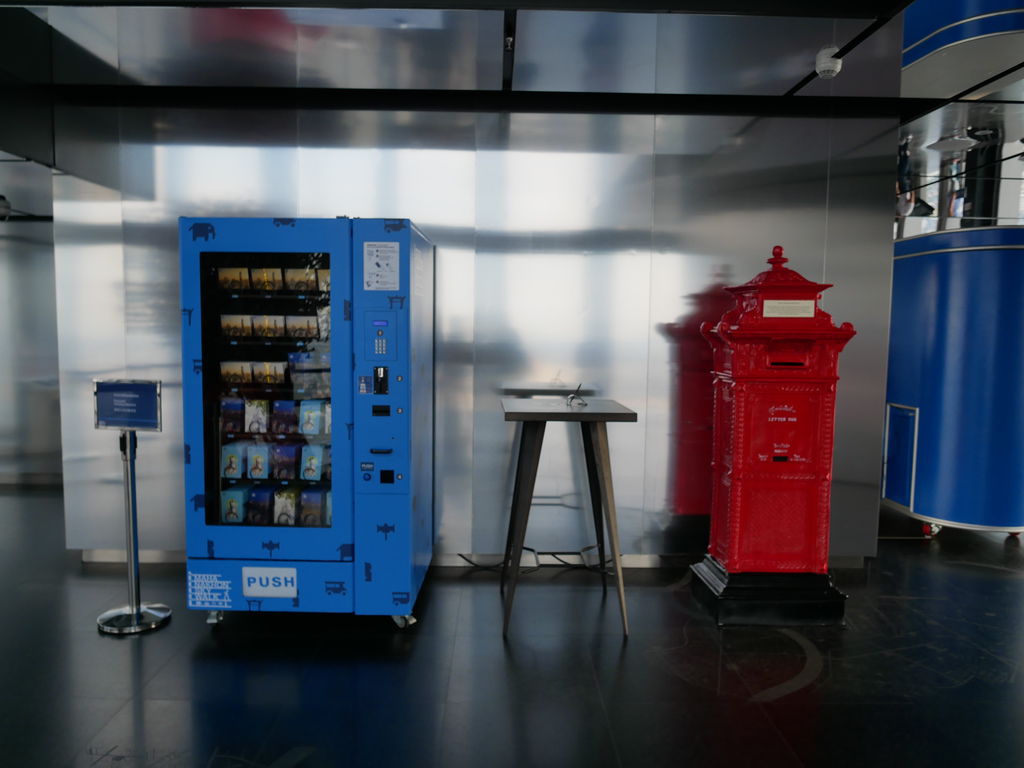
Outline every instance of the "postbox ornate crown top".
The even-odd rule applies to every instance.
[[[809,332],[817,338],[831,337],[847,339],[855,334],[852,325],[846,323],[836,328],[831,316],[818,305],[822,292],[833,285],[810,281],[795,271],[784,266],[787,262],[781,245],[772,249],[772,258],[768,259],[771,268],[760,273],[747,283],[725,288],[736,297],[736,305],[724,314],[718,323],[707,323],[701,328],[704,335],[717,334],[735,339],[750,334],[788,335],[797,332],[805,337]]]
[[[833,284],[816,283],[807,279],[793,269],[782,266],[790,260],[784,257],[784,248],[777,244],[772,250],[772,257],[766,261],[772,265],[771,269],[761,272],[748,282],[739,286],[728,287],[727,290],[735,294],[777,289],[793,290],[816,294],[829,288]]]

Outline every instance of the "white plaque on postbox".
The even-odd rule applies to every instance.
[[[815,314],[815,300],[777,300],[764,299],[763,304],[763,317],[782,318],[813,318]]]

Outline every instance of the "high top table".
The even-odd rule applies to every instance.
[[[519,576],[520,564],[546,424],[551,421],[579,422],[581,429],[601,567],[604,574],[604,526],[602,522],[602,509],[610,541],[624,634],[628,636],[628,622],[624,591],[616,510],[614,499],[606,422],[637,422],[637,414],[614,400],[604,399],[589,399],[584,406],[579,400],[569,405],[566,399],[533,399],[505,398],[501,400],[505,421],[523,423],[517,463],[511,511],[501,578],[504,614],[503,634],[507,634],[515,592]]]

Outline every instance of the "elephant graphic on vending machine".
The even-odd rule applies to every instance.
[[[209,241],[210,238],[216,239],[216,235],[215,228],[212,224],[200,222],[196,222],[190,225],[189,230],[192,234],[193,242],[201,237],[205,241]]]

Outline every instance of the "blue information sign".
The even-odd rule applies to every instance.
[[[95,428],[100,429],[161,431],[161,382],[140,380],[95,380],[94,385],[95,417]]]

